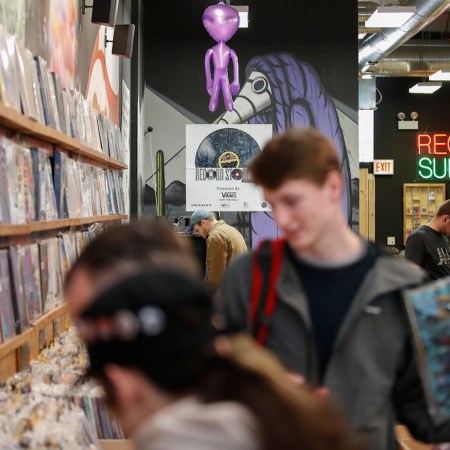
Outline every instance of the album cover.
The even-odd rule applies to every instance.
[[[74,91],[70,90],[72,91],[67,91],[68,108],[69,112],[71,125],[72,135],[73,138],[80,141],[80,136],[78,128],[77,114],[77,110],[75,102],[74,93]]]
[[[78,138],[78,140],[84,144],[86,144],[86,128],[84,123],[83,100],[81,93],[75,90],[71,90],[74,108],[74,114],[76,127]]]
[[[9,188],[8,163],[5,149],[2,144],[2,140],[0,138],[0,190],[3,194],[0,197],[0,224],[7,224],[11,223],[11,218],[9,202],[10,201]]]
[[[45,124],[53,128],[56,128],[55,121],[51,104],[51,96],[49,84],[47,63],[41,56],[35,56],[35,62],[41,96],[42,101]]]
[[[36,64],[32,55],[31,52],[27,51],[28,66],[29,66],[31,74],[31,78],[33,93],[33,98],[35,106],[37,117],[38,122],[46,126],[45,114],[44,113],[42,97],[41,92],[41,88],[38,75],[37,70]]]
[[[22,110],[25,115],[37,121],[38,121],[38,116],[34,99],[31,62],[32,58],[31,52],[27,49],[16,39],[16,60],[18,71],[19,88]]]
[[[419,370],[426,395],[430,414],[438,423],[442,416],[450,416],[450,378],[449,374],[450,350],[450,279],[441,279],[419,288],[405,291],[404,296],[411,327],[414,345],[419,366]]]
[[[30,149],[21,146],[23,154],[23,180],[25,215],[25,221],[27,222],[36,221],[36,215],[35,198],[36,192],[33,171],[32,155],[31,154]]]
[[[83,99],[82,103],[83,117],[85,127],[85,131],[86,135],[85,140],[86,145],[90,147],[90,148],[94,148],[93,133],[91,127],[91,105],[89,101],[84,99]]]
[[[0,25],[0,68],[2,79],[2,101],[8,106],[15,109],[16,111],[21,112],[20,95],[19,90],[16,58],[15,54],[16,54],[15,36],[8,34],[2,25]]]
[[[29,328],[29,323],[26,299],[23,284],[23,275],[19,247],[15,246],[11,246],[9,249],[9,261],[11,288],[16,329],[16,333],[21,333]]]
[[[108,141],[107,136],[105,121],[106,120],[103,114],[99,113],[97,116],[97,124],[99,132],[100,140],[101,150],[104,154],[109,155]]]
[[[13,224],[20,224],[25,223],[27,219],[25,193],[24,166],[24,155],[23,148],[11,141],[5,138],[0,138],[3,147],[6,153],[8,175],[8,185],[9,189],[7,193],[8,199],[11,222]]]
[[[103,174],[105,191],[105,195],[107,208],[107,214],[115,214],[113,207],[113,202],[110,187],[109,177],[108,176],[107,169],[104,169]]]
[[[41,161],[42,165],[41,184],[40,188],[41,190],[41,198],[43,199],[41,211],[41,220],[54,220],[58,218],[56,206],[56,200],[53,182],[52,179],[52,172],[50,160],[48,153],[40,149]]]
[[[41,264],[41,286],[43,309],[46,312],[50,310],[62,302],[63,296],[63,281],[60,254],[60,245],[57,237],[44,240],[39,243],[39,248]]]
[[[64,168],[66,173],[65,174],[66,197],[68,217],[73,218],[82,217],[83,205],[81,187],[81,171],[78,163],[71,158],[67,158],[66,163]]]
[[[62,131],[61,126],[57,103],[56,95],[54,86],[52,76],[48,70],[45,74],[47,76],[50,96],[50,103],[49,105],[52,112],[53,118],[54,116],[55,127],[58,131]]]
[[[100,137],[97,117],[99,113],[96,111],[91,107],[90,114],[91,129],[93,137],[93,148],[97,150],[98,151],[102,151]]]
[[[60,125],[60,129],[63,133],[68,134],[66,122],[66,117],[64,109],[64,103],[63,98],[60,78],[56,72],[50,72],[52,83],[53,81],[53,86],[55,94],[58,114]]]
[[[70,116],[69,103],[68,95],[70,95],[67,91],[66,89],[62,89],[62,91],[61,96],[62,96],[64,120],[66,128],[66,134],[71,137],[73,138],[74,137],[73,128],[73,124]]]
[[[45,150],[38,148],[30,148],[33,164],[33,174],[35,186],[35,198],[36,220],[54,220],[58,218],[56,207],[55,194],[52,180],[51,167],[49,157]]]
[[[116,138],[114,130],[114,125],[109,121],[107,122],[108,126],[107,128],[108,134],[108,142],[110,154],[110,157],[117,159],[116,144]]]
[[[103,169],[99,169],[97,172],[98,191],[99,193],[101,208],[101,215],[108,215],[109,213],[107,201],[106,188],[105,173]]]
[[[66,218],[68,217],[66,212],[67,208],[66,201],[66,160],[68,159],[64,152],[55,149],[53,159],[53,172],[54,188],[57,212],[60,219]]]
[[[42,305],[40,279],[39,268],[40,267],[39,260],[39,253],[38,246],[36,243],[19,247],[19,257],[21,260],[21,266],[23,273],[23,288],[27,306],[28,319],[30,323],[42,315]]]
[[[1,335],[4,341],[16,335],[16,325],[14,315],[13,302],[11,289],[9,268],[8,253],[7,249],[0,250],[0,325]]]

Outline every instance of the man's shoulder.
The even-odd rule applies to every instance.
[[[400,288],[420,284],[424,281],[426,274],[420,267],[401,257],[397,257],[381,252],[376,261],[375,266],[379,279],[388,281],[394,285],[399,285]]]

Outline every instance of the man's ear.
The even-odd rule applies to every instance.
[[[343,186],[343,182],[342,177],[340,173],[336,171],[330,171],[327,176],[326,183],[330,190],[332,197],[339,200],[339,202],[341,197]]]
[[[136,390],[137,385],[134,372],[126,368],[113,364],[108,364],[104,370],[105,375],[111,384],[115,394],[115,400],[122,406],[133,404],[139,395],[137,388]]]

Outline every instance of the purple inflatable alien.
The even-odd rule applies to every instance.
[[[209,105],[209,111],[215,111],[218,105],[220,89],[221,89],[227,111],[233,111],[233,104],[232,95],[236,95],[240,91],[239,80],[238,59],[235,52],[225,44],[235,34],[239,27],[239,15],[237,10],[221,2],[205,9],[202,19],[205,28],[211,36],[217,43],[215,46],[207,50],[205,57],[206,87],[208,93],[211,97]],[[230,86],[227,67],[231,57],[233,63],[234,79]],[[213,80],[211,77],[211,66],[210,68],[211,56],[213,59],[214,71]]]

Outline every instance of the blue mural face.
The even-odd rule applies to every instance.
[[[241,130],[230,128],[215,131],[206,137],[202,142],[198,148],[195,159],[195,166],[203,168],[232,168],[247,167],[251,159],[261,150],[259,146],[252,136]]]

